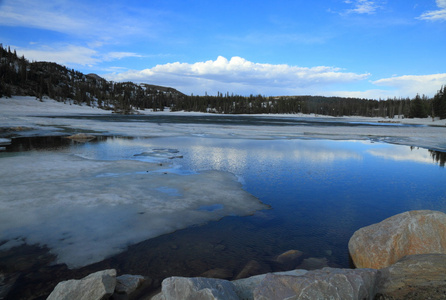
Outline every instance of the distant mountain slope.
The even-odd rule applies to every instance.
[[[83,103],[88,105],[97,106],[104,109],[112,109],[117,112],[126,113],[130,112],[133,108],[161,110],[165,107],[171,107],[173,103],[181,100],[186,95],[172,88],[146,84],[137,84],[130,82],[119,83],[108,81],[95,74],[85,74],[52,62],[30,62],[24,57],[18,57],[15,50],[5,49],[0,44],[0,97],[16,95],[33,96],[40,99],[45,95],[58,101],[79,104]]]

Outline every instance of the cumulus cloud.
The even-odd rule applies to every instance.
[[[374,84],[380,86],[387,86],[392,88],[398,91],[399,95],[404,97],[407,96],[413,97],[417,94],[424,94],[428,96],[432,96],[436,94],[440,87],[446,84],[446,73],[439,73],[441,74],[421,75],[407,75],[396,77],[386,78],[377,80],[372,82]]]
[[[366,79],[370,74],[359,74],[348,72],[344,72],[339,68],[323,66],[311,67],[302,67],[279,64],[255,63],[240,57],[233,57],[229,60],[224,57],[220,56],[215,60],[210,60],[191,64],[178,62],[159,65],[149,69],[139,70],[133,70],[117,74],[103,75],[108,79],[116,81],[124,81],[147,82],[163,85],[173,86],[186,92],[191,90],[191,86],[203,92],[232,91],[239,93],[267,93],[271,95],[271,91],[288,90],[298,91],[303,89],[341,83],[348,83]]]
[[[435,21],[445,21],[446,19],[446,0],[436,0],[436,3],[439,9],[438,10],[430,11],[423,13],[418,19],[424,20]]]

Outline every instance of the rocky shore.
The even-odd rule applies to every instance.
[[[60,282],[48,298],[49,300],[64,299],[146,299],[163,300],[186,299],[257,299],[393,299],[446,299],[446,213],[424,210],[406,212],[389,218],[379,223],[362,228],[355,232],[349,242],[349,252],[357,269],[341,269],[327,267],[310,271],[299,269],[288,271],[251,276],[247,270],[246,277],[232,281],[222,279],[201,277],[170,277],[163,280],[161,291],[156,295],[144,294],[144,286],[150,283],[150,279],[135,275],[117,275],[114,269],[97,272],[79,280],[71,280]],[[289,250],[276,258],[282,263],[289,263],[300,255],[298,250]],[[217,277],[213,274],[209,273],[207,277]]]

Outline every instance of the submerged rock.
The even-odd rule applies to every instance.
[[[235,279],[240,279],[264,273],[271,271],[270,269],[263,266],[258,262],[254,260],[250,260],[238,274]]]
[[[301,259],[301,257],[303,254],[303,252],[298,250],[289,250],[279,255],[275,260],[277,262],[281,264],[284,268],[288,269],[292,269],[296,267]]]
[[[73,140],[74,140],[78,142],[87,142],[92,140],[96,138],[95,136],[86,134],[84,133],[79,133],[66,137]]]
[[[377,292],[382,299],[446,299],[446,254],[419,254],[417,255],[410,255],[405,257],[389,267],[379,270],[377,278]],[[418,294],[417,298],[413,297]]]
[[[214,278],[225,279],[229,279],[233,277],[233,274],[231,270],[220,268],[215,268],[217,269],[212,269],[205,272],[201,274],[201,277]]]
[[[96,300],[106,299],[111,296],[114,292],[116,284],[116,270],[112,269],[92,273],[86,277],[79,280],[71,280],[60,282],[46,300],[74,300],[81,299]]]
[[[325,267],[328,267],[328,259],[324,257],[320,258],[311,257],[303,260],[303,262],[297,267],[300,269],[312,270],[321,269]]]
[[[391,265],[406,255],[418,254],[437,253],[446,254],[446,214],[438,211],[422,210],[417,211],[410,211],[393,216],[379,223],[368,226],[360,229],[354,233],[349,242],[348,246],[350,254],[355,265],[359,268],[371,268],[380,269]]]
[[[142,276],[138,275],[131,275],[125,274],[127,275],[122,275],[116,278],[116,283],[115,292],[125,294],[130,294],[136,290],[145,280],[146,279]]]
[[[376,278],[377,270],[369,269],[345,269],[323,268],[325,269],[310,271],[301,276],[292,276],[272,274],[267,274],[263,281],[254,291],[254,300],[285,299],[337,299],[341,300],[356,299],[373,299],[375,294],[374,287]]]

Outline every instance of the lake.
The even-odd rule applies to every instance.
[[[183,178],[202,174],[205,179],[209,170],[233,174],[243,189],[267,206],[250,214],[227,213],[205,222],[191,225],[186,228],[146,240],[128,244],[125,251],[78,270],[89,270],[114,267],[121,273],[142,274],[158,280],[171,275],[198,276],[209,270],[226,269],[227,278],[232,279],[251,261],[257,261],[259,271],[277,271],[283,267],[274,262],[277,256],[288,250],[299,250],[304,254],[296,267],[315,268],[322,266],[351,267],[347,246],[348,240],[356,230],[404,211],[426,209],[446,212],[446,189],[445,152],[433,151],[421,148],[362,140],[292,139],[284,137],[270,138],[224,138],[206,134],[193,134],[186,136],[146,137],[126,137],[98,136],[94,141],[78,142],[61,137],[16,138],[0,155],[0,164],[8,159],[33,155],[50,160],[58,155],[99,163],[109,163],[126,161],[150,163],[159,167],[157,172],[173,173]],[[225,194],[225,190],[215,190],[210,193],[221,194],[223,201],[202,204],[194,211],[216,214],[225,210],[229,203],[238,201],[231,193]],[[166,184],[159,184],[158,191],[165,201],[180,197],[182,188]],[[124,216],[114,210],[102,215],[103,226],[110,225],[114,229]],[[39,275],[51,259],[46,257],[43,265],[28,271]],[[7,260],[15,261],[11,256],[3,255],[0,262],[4,266]],[[26,230],[38,231],[37,226],[48,226],[37,222]],[[69,271],[62,268],[58,271],[68,277]],[[40,245],[48,245],[42,233]],[[23,226],[18,233],[27,235]],[[25,287],[32,283],[22,282]],[[102,233],[109,234],[105,227]],[[122,204],[122,210],[129,209]],[[42,253],[34,249],[42,258]]]

